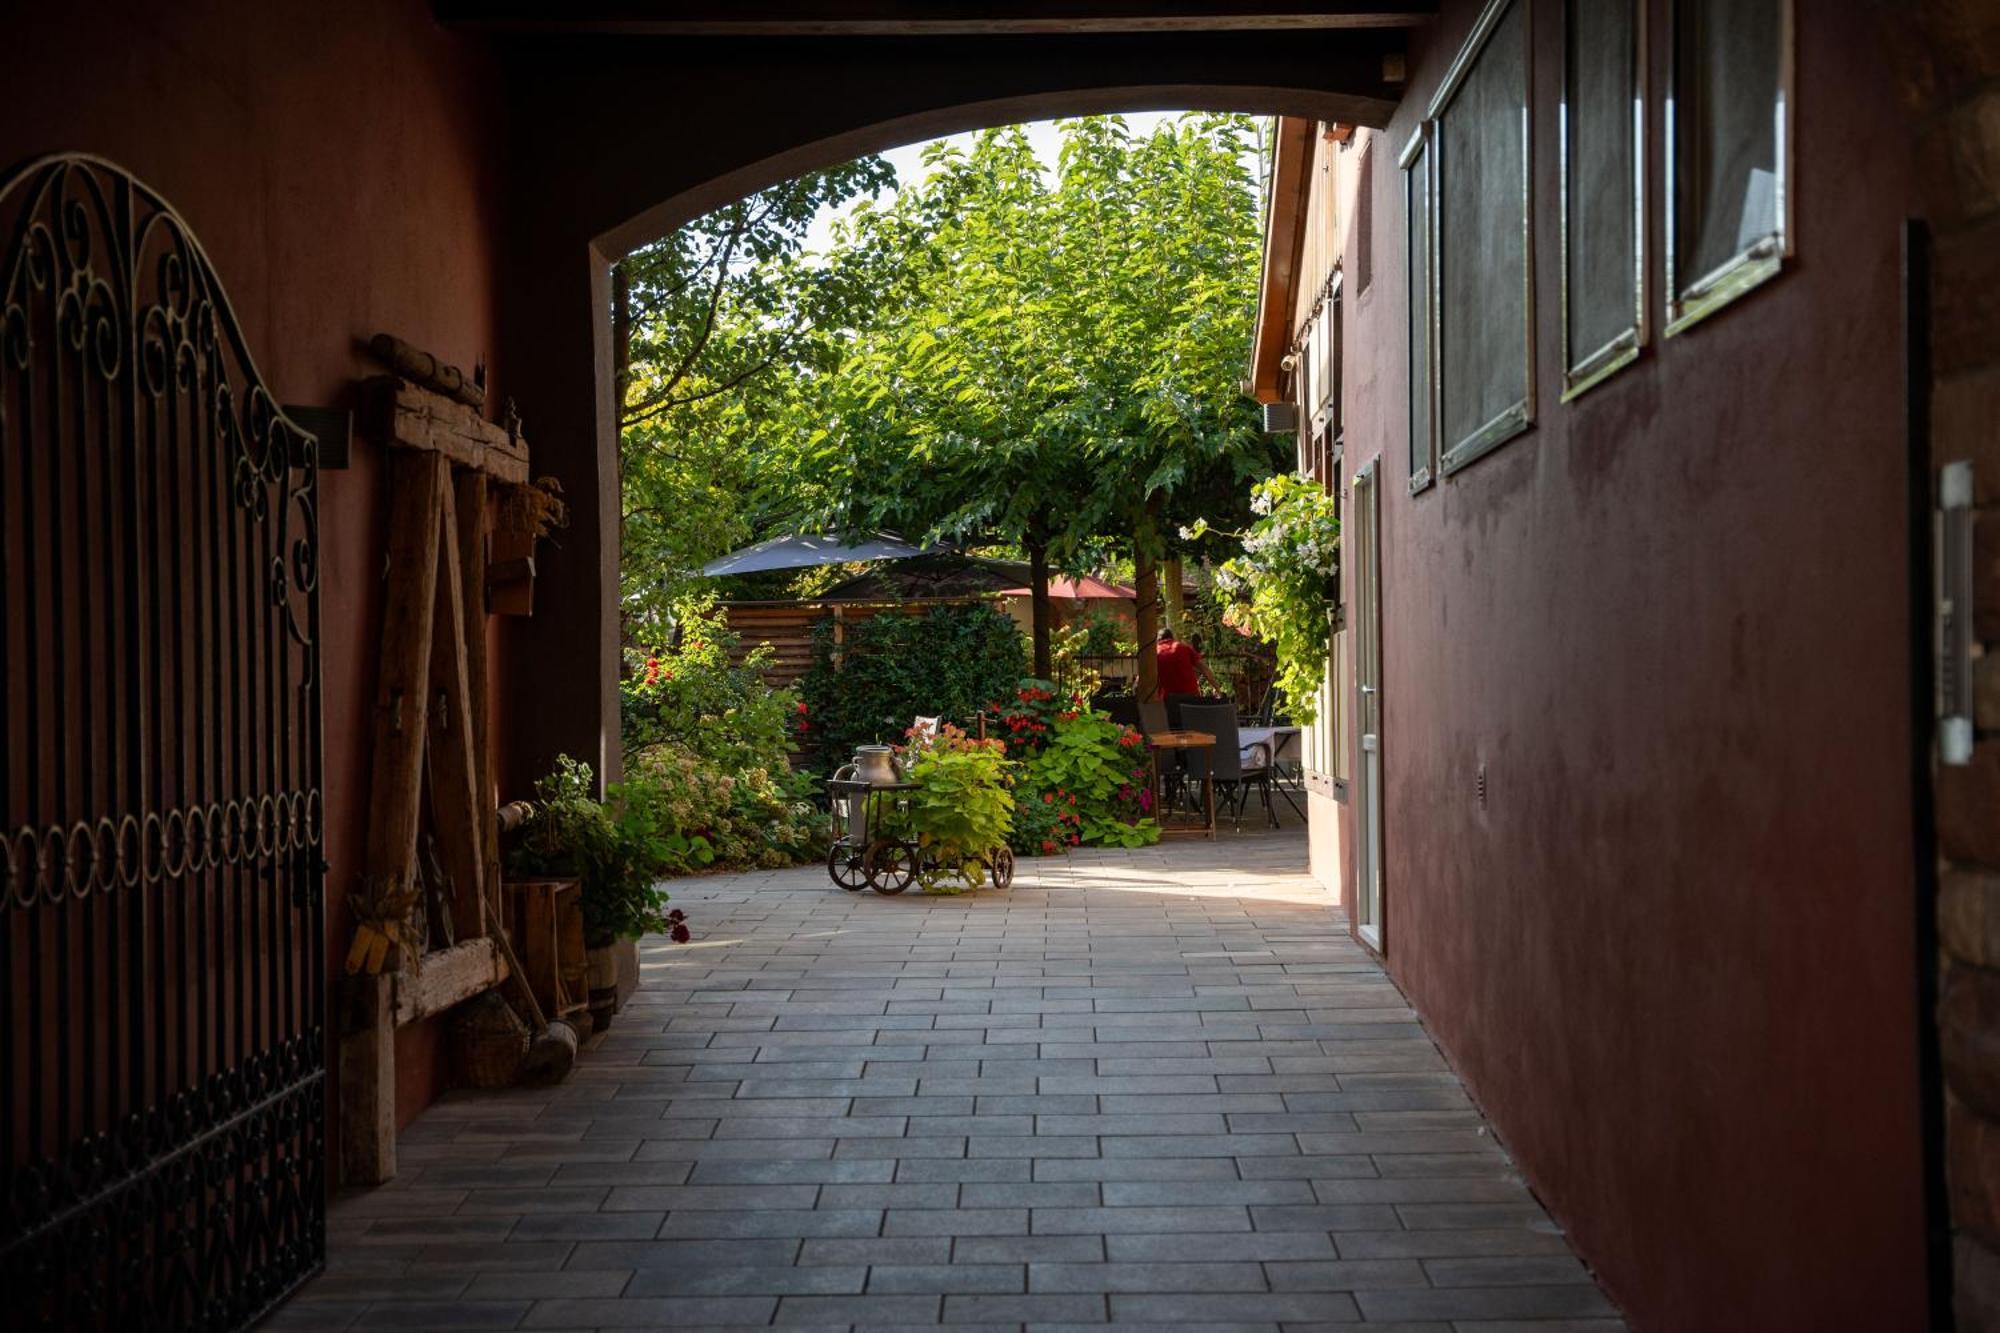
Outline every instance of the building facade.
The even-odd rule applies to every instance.
[[[1308,750],[1315,874],[1340,891],[1359,937],[1380,952],[1581,1252],[1642,1327],[1913,1327],[1923,1319],[1926,1275],[1918,850],[1912,789],[1912,656],[1906,219],[1920,211],[1905,146],[1871,128],[1897,92],[1888,70],[1835,14],[1783,3],[1559,5],[1500,0],[1451,6],[1410,47],[1408,93],[1386,127],[1279,122],[1253,382],[1260,399],[1296,408],[1299,468],[1341,496],[1343,557],[1333,654]]]

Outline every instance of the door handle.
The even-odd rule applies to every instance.
[[[1359,690],[1363,695],[1372,696],[1379,692],[1378,687],[1364,684],[1359,686]]]

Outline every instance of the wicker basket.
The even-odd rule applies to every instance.
[[[459,1086],[487,1089],[510,1087],[516,1082],[531,1039],[528,1027],[499,993],[491,990],[459,1006],[452,1019],[451,1036]]]

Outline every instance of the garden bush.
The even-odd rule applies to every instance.
[[[690,600],[678,605],[675,641],[665,648],[633,655],[631,676],[621,686],[621,727],[627,778],[621,786],[628,805],[645,811],[655,822],[666,874],[687,874],[706,869],[782,866],[823,854],[827,830],[811,804],[812,782],[792,772],[788,756],[807,719],[796,691],[770,687],[762,675],[772,653],[762,646],[733,663],[740,641],[713,600]]]
[[[823,774],[847,763],[857,745],[890,742],[901,737],[916,716],[937,716],[969,729],[987,702],[1009,697],[1028,667],[1022,636],[1011,617],[986,605],[936,607],[917,615],[889,611],[848,627],[837,658],[831,618],[820,621],[813,630],[813,663],[800,685],[810,722],[808,754]]]
[[[1146,846],[1158,840],[1159,828],[1152,818],[1148,763],[1140,733],[1111,720],[1105,713],[1079,708],[1059,713],[1048,743],[1027,764],[1028,786],[1078,815],[1073,828],[1084,844],[1129,847]]]
[[[1085,706],[1079,693],[1063,697],[1048,681],[1024,678],[1010,693],[1008,705],[999,710],[995,730],[1017,768],[1016,817],[1009,841],[1018,854],[1044,855],[1082,844],[1134,847],[1157,841],[1158,827],[1151,817],[1150,771],[1140,734]]]

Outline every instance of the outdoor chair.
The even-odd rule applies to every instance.
[[[1099,696],[1097,706],[1108,715],[1113,722],[1123,726],[1138,729],[1143,725],[1139,702],[1130,693],[1112,693]]]
[[[1268,823],[1277,828],[1278,822],[1270,795],[1271,770],[1267,753],[1262,763],[1251,768],[1244,765],[1234,704],[1228,703],[1188,703],[1182,706],[1183,729],[1213,734],[1217,741],[1212,749],[1187,751],[1190,783],[1199,785],[1211,766],[1219,800],[1226,793],[1234,828],[1240,831],[1243,810],[1250,787],[1258,787]]]
[[[1233,718],[1235,714],[1233,701],[1226,698],[1196,694],[1172,694],[1165,697],[1165,705],[1172,730],[1208,730],[1195,726],[1184,719],[1183,710],[1187,705],[1228,706]]]

